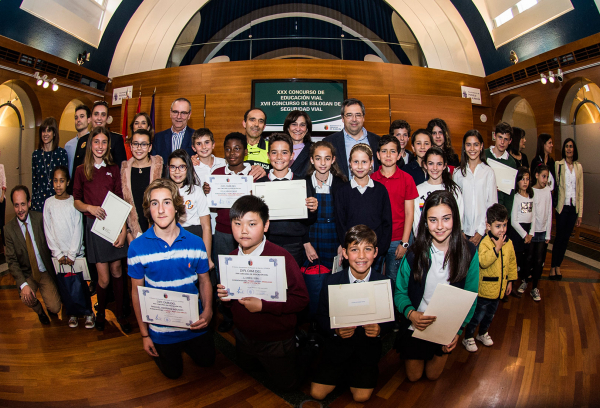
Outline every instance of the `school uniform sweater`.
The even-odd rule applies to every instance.
[[[253,313],[236,300],[222,303],[226,306],[231,307],[235,327],[247,337],[254,340],[269,342],[286,340],[294,337],[297,320],[296,314],[304,309],[309,304],[309,298],[302,274],[296,262],[289,252],[267,240],[261,256],[281,256],[285,257],[287,284],[287,302],[274,302],[262,300],[262,311]],[[237,247],[230,255],[239,255]]]
[[[352,188],[350,182],[346,183],[338,189],[335,199],[336,227],[340,244],[343,245],[346,232],[352,227],[356,225],[363,224],[375,231],[378,241],[378,252],[379,256],[384,256],[387,252],[391,242],[393,221],[392,216],[391,203],[387,189],[380,183],[373,180],[374,187],[368,187],[362,195],[357,188]]]
[[[106,196],[109,191],[123,199],[120,171],[118,165],[113,165],[103,166],[99,168],[94,167],[92,181],[87,181],[84,171],[84,165],[80,165],[75,172],[73,191],[73,196],[74,200],[79,200],[89,205],[98,206],[102,205]],[[82,213],[90,219],[95,219],[95,217],[87,212]]]

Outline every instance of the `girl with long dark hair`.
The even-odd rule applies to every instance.
[[[526,137],[525,139],[526,134],[524,130],[517,127],[513,127],[513,134],[511,142],[508,149],[510,154],[513,158],[517,164],[517,168],[523,166],[529,168],[529,163],[528,159],[526,155],[523,151],[525,149]]]
[[[459,157],[454,151],[451,142],[450,132],[446,123],[443,119],[436,118],[431,120],[430,120],[427,126],[427,130],[432,134],[433,140],[433,145],[439,147],[444,151],[449,168],[450,167],[449,171],[451,175],[455,168],[459,166]]]
[[[483,138],[479,131],[472,129],[463,136],[461,164],[453,174],[452,178],[461,189],[465,203],[465,210],[462,227],[465,235],[477,246],[485,234],[486,228],[486,212],[489,207],[498,202],[497,185],[494,172],[487,164],[484,151],[484,143]]]
[[[435,316],[427,316],[423,314],[438,284],[446,284],[477,293],[479,281],[479,261],[476,247],[464,237],[461,228],[460,215],[456,201],[449,191],[433,191],[425,201],[423,209],[423,215],[420,219],[415,241],[410,247],[401,264],[397,277],[394,304],[401,316],[401,330],[396,345],[401,358],[405,359],[406,373],[410,381],[417,381],[425,373],[428,379],[435,380],[441,375],[449,353],[455,348],[462,329],[455,336],[453,341],[446,346],[419,339],[413,337],[414,330],[426,330],[429,325],[435,321]],[[472,318],[475,308],[474,302],[462,326],[465,327]]]
[[[531,183],[531,173],[527,167],[519,167],[515,182],[515,193],[510,220],[509,237],[512,240],[516,255],[518,272],[521,284],[517,291],[518,296],[522,295],[527,287],[527,282],[531,280],[531,264],[528,257],[530,249],[529,246],[535,233],[534,214],[534,194]]]
[[[549,134],[543,133],[538,136],[537,142],[536,157],[532,160],[530,169],[532,173],[535,173],[535,168],[542,163],[548,167],[549,175],[547,186],[550,190],[554,190],[556,178],[555,171],[555,162],[551,155],[553,151],[553,143],[552,136]]]

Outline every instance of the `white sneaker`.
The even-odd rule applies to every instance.
[[[75,316],[70,316],[68,323],[69,327],[74,328],[76,328],[78,325],[78,318]]]
[[[542,300],[541,299],[540,293],[538,288],[534,288],[530,293],[534,301],[538,302]]]
[[[527,288],[528,284],[526,280],[523,280],[517,291],[518,293],[523,294]]]
[[[463,346],[467,349],[466,350],[473,353],[477,351],[478,349],[477,345],[476,347],[475,339],[473,338],[464,338],[462,341]]]
[[[489,337],[489,333],[486,332],[486,333],[482,335],[478,335],[474,338],[484,344],[485,346],[489,347],[493,345],[493,342],[490,336]]]
[[[93,314],[91,315],[89,315],[85,316],[85,328],[90,329],[94,328],[95,326],[95,319]]]

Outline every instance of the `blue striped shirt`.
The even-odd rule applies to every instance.
[[[179,225],[180,233],[171,246],[155,235],[154,228],[149,228],[145,233],[130,244],[128,251],[128,275],[133,279],[144,279],[147,287],[193,294],[199,294],[197,285],[198,275],[208,272],[209,268],[205,246],[201,238],[188,232]],[[206,333],[207,329],[199,330],[193,330],[159,325],[149,324],[149,335],[153,342],[160,344],[170,344],[185,341]],[[201,299],[199,299],[199,313],[201,314],[203,310]]]
[[[185,128],[181,131],[180,132],[176,132],[171,129],[172,133],[172,151],[174,151],[181,148],[182,143],[187,127],[183,127]]]

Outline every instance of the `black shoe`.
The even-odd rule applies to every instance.
[[[561,279],[562,281],[563,275],[561,274],[559,275],[554,275],[556,276],[556,280],[560,281]]]
[[[549,275],[549,280],[558,280],[558,276],[556,275]]]
[[[90,296],[92,296],[96,295],[96,287],[97,283],[94,281],[90,281],[90,283],[88,287],[90,294]]]
[[[96,315],[96,319],[95,328],[99,331],[104,331],[106,321],[105,319],[105,315],[103,314],[97,313]]]
[[[217,329],[218,331],[223,333],[228,332],[232,329],[233,325],[233,321],[229,319],[225,320],[223,320],[219,325]]]
[[[40,314],[38,316],[40,323],[44,325],[48,325],[50,324],[50,320],[48,316],[44,313]]]
[[[131,325],[130,324],[127,320],[123,319],[119,319],[118,321],[123,332],[123,333],[127,334],[131,333],[132,329]]]

